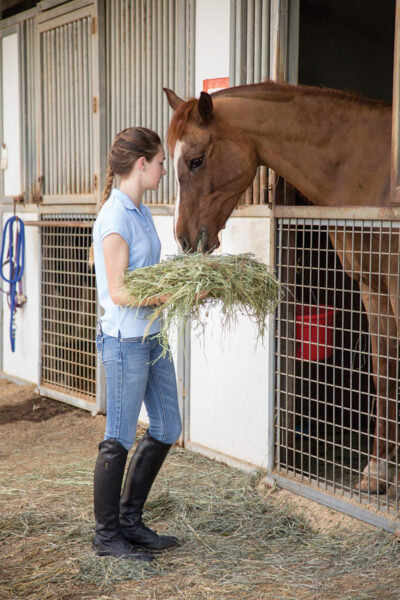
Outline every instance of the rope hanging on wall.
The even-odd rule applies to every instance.
[[[15,342],[16,328],[15,317],[17,308],[20,308],[26,301],[26,297],[23,293],[22,282],[22,278],[24,270],[25,236],[24,224],[22,220],[14,215],[8,219],[4,226],[2,240],[0,259],[0,274],[3,280],[9,284],[9,291],[1,289],[7,296],[7,300],[11,311],[10,318],[10,340],[12,353],[15,351]],[[7,236],[8,238],[8,246],[6,260],[4,256]],[[9,267],[9,273],[8,278],[5,274],[5,268],[8,263]]]

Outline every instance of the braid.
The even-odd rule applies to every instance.
[[[104,190],[103,193],[102,199],[99,208],[99,211],[109,197],[111,192],[112,187],[114,178],[114,171],[113,167],[109,165],[107,171]]]
[[[107,171],[105,185],[102,198],[99,206],[98,213],[102,207],[109,197],[111,192],[112,187],[114,178],[114,172],[113,168],[109,164]],[[88,263],[91,268],[92,268],[94,264],[94,257],[93,242],[90,247]]]

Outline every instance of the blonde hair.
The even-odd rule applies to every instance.
[[[141,127],[133,127],[125,129],[117,134],[114,141],[109,154],[107,171],[104,190],[101,201],[98,207],[98,213],[104,204],[110,196],[115,174],[125,178],[130,174],[136,162],[140,157],[144,156],[148,162],[151,162],[158,152],[162,144],[160,138],[157,133],[149,129]],[[94,263],[93,243],[90,248],[88,264],[92,267]]]

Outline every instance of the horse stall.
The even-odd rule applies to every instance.
[[[98,315],[94,275],[86,266],[92,227],[103,186],[107,153],[118,130],[138,124],[166,133],[171,115],[162,87],[168,87],[182,97],[198,96],[206,84],[237,86],[271,80],[333,87],[384,100],[392,99],[395,0],[364,0],[350,3],[344,0],[170,0],[74,0],[70,2],[43,0],[36,7],[0,21],[1,61],[12,52],[16,67],[3,72],[0,118],[1,142],[8,144],[9,166],[1,171],[3,224],[15,211],[26,225],[25,306],[16,313],[16,353],[10,352],[7,332],[9,313],[3,300],[2,370],[5,375],[32,381],[43,395],[95,412],[105,411],[105,381],[94,349],[95,326]],[[392,531],[397,527],[393,516],[398,509],[397,462],[399,363],[398,337],[393,324],[398,311],[399,273],[391,257],[398,258],[400,209],[387,207],[316,207],[262,166],[220,235],[221,252],[251,252],[275,268],[287,291],[275,318],[270,318],[268,338],[256,343],[254,325],[240,314],[234,331],[223,332],[220,309],[205,311],[205,336],[198,336],[194,324],[185,326],[184,335],[172,339],[183,422],[182,446],[244,469],[266,468],[269,481]],[[161,239],[164,257],[178,251],[173,235],[175,187],[173,161],[169,158],[160,191],[147,197]],[[20,128],[19,145],[14,148],[4,136],[9,122]],[[375,473],[368,467],[378,446],[380,450]],[[12,170],[18,184],[10,182]]]
[[[400,213],[397,206],[333,207],[313,206],[289,186],[285,186],[274,210],[276,233],[275,257],[278,275],[287,288],[286,298],[279,308],[276,321],[275,406],[275,465],[273,475],[279,485],[391,531],[396,530],[399,505],[398,475],[399,387],[399,366],[398,323],[400,295],[399,268]],[[319,85],[356,92],[368,97],[391,102],[393,86],[395,109],[398,83],[397,66],[393,77],[395,3],[380,4],[377,19],[377,3],[371,2],[361,4],[308,0],[300,4],[299,27],[298,81],[302,84]],[[394,139],[399,133],[393,129]]]

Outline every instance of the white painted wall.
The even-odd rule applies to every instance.
[[[196,0],[196,34],[195,63],[195,93],[198,97],[203,88],[203,79],[229,77],[229,54],[230,32],[230,0]]]
[[[210,311],[204,337],[192,337],[191,354],[190,419],[189,445],[194,444],[194,448],[211,455],[215,452],[255,466],[266,466],[268,443],[268,399],[272,373],[269,372],[268,336],[256,345],[256,327],[246,316],[239,316],[237,326],[227,334],[221,334],[221,315],[218,307]],[[222,233],[221,251],[225,253],[253,252],[257,258],[269,264],[270,260],[269,252],[271,219],[267,218],[250,218],[234,217],[227,221],[227,227]]]
[[[2,62],[1,66],[2,76],[2,118],[3,128],[2,143],[6,144],[8,155],[8,167],[3,171],[4,175],[4,195],[12,197],[21,194],[21,153],[20,130],[20,92],[19,69],[18,34],[15,33],[1,38],[2,48]]]
[[[40,234],[39,227],[32,227],[25,227],[25,267],[23,279],[23,286],[24,292],[27,296],[27,301],[22,308],[17,309],[16,318],[16,332],[15,353],[12,352],[9,335],[10,311],[5,296],[3,296],[2,326],[3,360],[3,372],[7,375],[20,378],[39,385],[40,371],[40,271],[39,265],[40,255]],[[25,213],[20,218],[31,221],[38,220],[38,213],[31,214]],[[6,213],[3,217],[3,227],[8,218],[13,215]],[[8,284],[2,283],[2,287],[8,289]],[[6,277],[8,272],[6,268]]]

